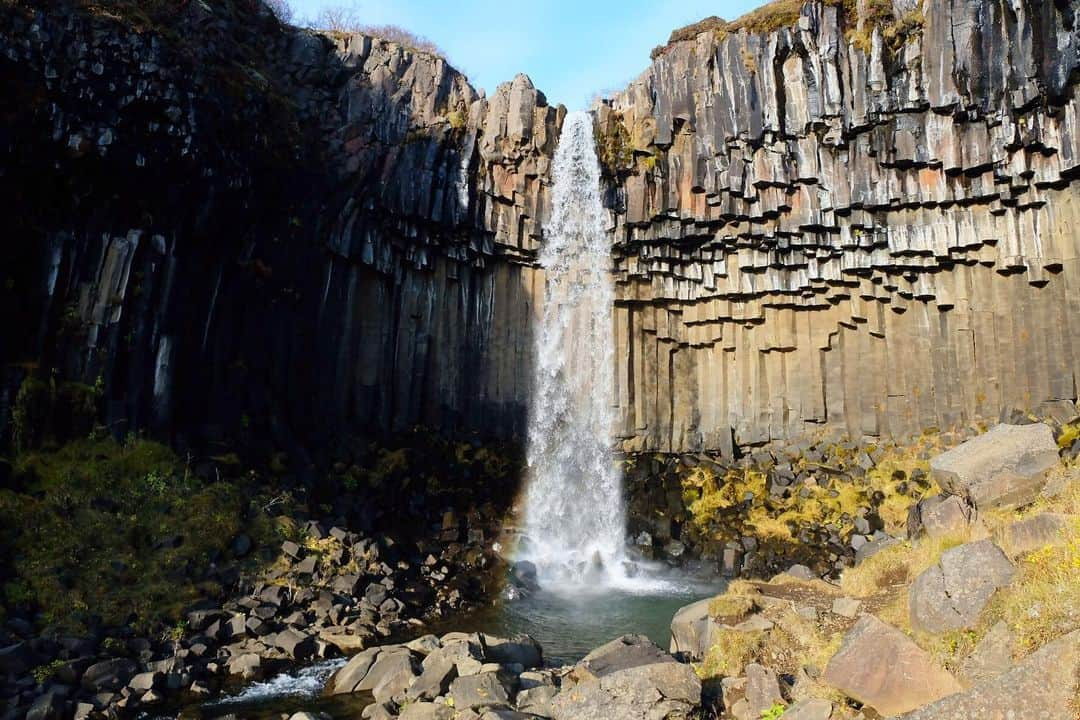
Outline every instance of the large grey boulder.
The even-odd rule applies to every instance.
[[[1034,500],[1046,482],[1046,473],[1059,462],[1058,448],[1054,440],[1051,428],[1044,424],[1037,423],[1029,425],[997,425],[989,431],[942,454],[931,460],[931,471],[940,486],[949,493],[963,497],[978,510],[1025,505]]]
[[[384,702],[407,690],[417,677],[419,664],[412,652],[403,647],[399,647],[381,653],[364,678],[357,686],[358,691],[370,691],[377,702]]]
[[[457,678],[451,683],[450,694],[456,709],[461,710],[480,710],[490,708],[509,707],[511,703],[512,684],[500,672],[492,671]]]
[[[689,666],[680,663],[642,636],[627,635],[611,642],[587,655],[571,674],[577,678],[576,684],[566,679],[560,693],[551,702],[551,716],[557,720],[658,720],[684,718],[701,702],[701,682]]]
[[[883,715],[906,712],[961,690],[961,686],[952,675],[935,663],[932,657],[902,632],[871,615],[864,615],[845,636],[839,650],[830,660],[822,677],[822,681]]]
[[[457,667],[453,659],[449,657],[441,657],[431,662],[424,662],[421,674],[407,691],[407,698],[411,700],[433,700],[438,696],[446,694],[452,682],[458,675]]]
[[[414,702],[406,705],[398,717],[402,720],[453,720],[456,714],[454,708],[448,707],[447,705],[428,702]]]
[[[329,678],[326,687],[327,694],[345,694],[355,692],[383,649],[377,647],[365,650],[353,656],[346,664]]]
[[[1006,672],[1012,665],[1012,649],[1014,642],[1013,634],[1004,621],[998,621],[977,644],[970,655],[963,662],[960,669],[960,675],[967,682],[974,683],[993,678]]]
[[[982,720],[1074,720],[1077,716],[1077,700],[1080,696],[1080,629],[1038,649],[1005,673],[984,679],[965,692],[941,699],[905,716],[903,720],[965,720],[977,718]]]
[[[539,667],[542,663],[542,651],[540,645],[531,637],[527,635],[519,635],[508,639],[487,635],[481,635],[484,656],[488,661],[503,664],[519,664],[526,668]]]
[[[988,539],[953,547],[943,554],[939,563],[920,574],[909,589],[909,607],[911,624],[916,629],[933,633],[974,627],[982,611],[996,590],[1010,583],[1016,569],[1002,551]]]
[[[671,636],[669,650],[672,654],[681,653],[692,659],[701,659],[712,644],[712,638],[718,626],[709,613],[711,597],[680,608],[675,614],[671,623]]]

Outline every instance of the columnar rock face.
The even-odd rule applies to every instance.
[[[101,377],[109,422],[167,432],[271,429],[279,438],[351,430],[394,430],[418,424],[508,436],[521,431],[531,370],[530,319],[539,278],[532,262],[548,205],[546,176],[562,115],[521,75],[485,99],[440,57],[363,35],[332,37],[280,26],[259,3],[179,4],[164,30],[59,6],[34,10],[6,4],[0,12],[0,88],[15,101],[0,134],[0,189],[18,208],[4,215],[0,300],[11,313],[0,343],[0,436],[27,368],[92,385]]]
[[[522,435],[532,374],[532,324],[543,279],[534,257],[549,210],[549,166],[563,115],[522,75],[484,98],[441,58],[368,36],[322,35],[280,26],[261,6],[245,2],[177,3],[160,25],[79,10],[52,0],[0,8],[0,91],[14,102],[0,113],[0,192],[18,210],[3,214],[0,250],[0,436],[7,435],[17,386],[30,374],[102,387],[106,418],[113,428],[148,427],[160,434],[242,435],[300,449],[341,431],[391,431],[414,425],[506,436]],[[1075,92],[1079,42],[1074,3],[1030,0],[925,0],[921,20],[898,34],[852,23],[837,6],[809,2],[791,27],[768,33],[708,32],[670,45],[630,87],[599,107],[597,115],[618,285],[615,334],[621,442],[627,450],[700,451],[792,438],[825,425],[857,435],[897,435],[1075,397],[1080,363],[1079,121]]]
[[[615,229],[618,367],[616,373],[626,449],[688,451],[790,438],[825,424],[859,435],[896,435],[998,415],[1006,407],[1037,409],[1042,402],[1075,397],[1080,363],[1080,239],[1076,229],[1080,216],[1080,111],[1074,94],[1080,43],[1073,4],[1018,0],[925,0],[921,21],[900,37],[864,25],[861,42],[840,8],[809,2],[794,27],[767,34],[710,32],[670,45],[630,87],[599,108],[599,134],[612,177],[608,195]]]

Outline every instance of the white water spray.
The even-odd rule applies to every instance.
[[[525,540],[519,556],[537,564],[542,585],[569,583],[609,584],[626,577],[624,553],[625,522],[621,472],[611,451],[615,418],[613,310],[614,297],[610,248],[600,196],[600,170],[594,147],[592,116],[580,111],[566,116],[553,164],[553,210],[539,259],[547,274],[542,317],[535,337],[536,363],[528,440],[529,479],[525,512]]]

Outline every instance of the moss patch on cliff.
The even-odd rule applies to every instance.
[[[696,39],[699,35],[710,33],[719,41],[731,34],[743,31],[755,34],[766,34],[795,26],[809,0],[774,0],[731,21],[727,21],[717,16],[712,16],[672,32],[666,45],[654,48],[651,55],[654,60],[676,43]],[[869,52],[872,33],[875,28],[881,28],[886,43],[895,50],[913,33],[921,29],[924,19],[920,8],[897,17],[891,0],[868,0],[861,18],[857,0],[821,0],[825,6],[841,7],[846,39],[862,51]]]
[[[273,523],[260,507],[256,490],[241,479],[207,482],[199,479],[170,449],[158,443],[133,437],[122,443],[112,439],[74,441],[54,451],[26,452],[15,461],[13,487],[0,490],[0,540],[8,552],[9,573],[1,592],[6,607],[34,613],[42,627],[65,632],[83,632],[97,625],[128,626],[151,633],[179,622],[183,607],[200,598],[217,596],[223,589],[215,565],[226,559],[231,538],[244,531],[258,543],[270,543],[274,536]]]

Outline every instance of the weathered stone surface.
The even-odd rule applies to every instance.
[[[680,608],[675,614],[671,623],[671,637],[669,650],[672,654],[684,652],[689,658],[698,659],[702,658],[712,643],[712,637],[717,627],[716,622],[709,616],[709,606],[712,600],[707,598]]]
[[[832,703],[828,700],[816,698],[797,701],[785,711],[783,716],[784,720],[828,720],[832,715]]]
[[[454,707],[462,710],[469,709],[474,710],[497,707],[508,707],[511,703],[511,689],[508,682],[499,671],[491,671],[457,678],[452,683],[450,689],[450,696],[454,703]]]
[[[939,563],[920,574],[909,588],[910,619],[913,627],[931,633],[974,627],[981,612],[997,588],[1008,585],[1016,570],[1003,552],[988,539],[951,548],[943,553]]]
[[[375,662],[382,649],[377,647],[365,650],[355,655],[340,669],[333,674],[327,682],[327,694],[342,694],[355,692]]]
[[[137,671],[137,665],[129,659],[122,658],[102,661],[90,666],[83,674],[81,680],[82,687],[90,691],[99,692],[103,690],[117,690],[124,686]]]
[[[974,717],[983,720],[1073,720],[1076,716],[1076,700],[1080,695],[1080,631],[1073,632],[1039,649],[1004,673],[981,681],[967,691],[939,700],[905,716],[903,720],[967,720]]]
[[[931,656],[900,631],[882,622],[872,615],[864,615],[846,635],[840,648],[829,662],[822,677],[824,682],[856,700],[870,706],[883,715],[888,715],[910,711],[932,701],[960,691],[962,687],[949,673],[935,664]]]
[[[447,705],[428,702],[415,702],[407,704],[398,717],[402,720],[452,720],[455,716],[455,710]]]
[[[642,636],[624,636],[590,653],[574,670],[582,680],[569,686],[565,680],[562,691],[551,702],[552,717],[556,720],[655,720],[683,718],[700,703],[701,687],[700,681],[689,665],[678,663]]]
[[[1077,518],[1061,513],[1044,512],[1029,518],[1005,525],[995,530],[994,537],[995,543],[1008,552],[1010,556],[1016,557],[1046,546],[1061,545],[1065,540],[1064,531],[1070,522],[1077,522]]]
[[[746,667],[745,672],[747,681],[744,691],[744,699],[750,718],[760,718],[762,714],[778,703],[783,703],[783,698],[780,691],[779,682],[775,671],[756,663],[751,663]]]
[[[538,667],[543,664],[541,646],[529,635],[520,635],[507,639],[483,634],[482,639],[484,657],[490,661],[502,664],[519,664],[526,668]]]
[[[963,662],[960,671],[961,676],[970,683],[976,683],[996,677],[1007,671],[1012,665],[1013,635],[1004,621],[998,621],[978,643],[971,653]]]
[[[918,501],[910,510],[907,523],[907,535],[910,540],[925,535],[933,539],[949,536],[958,536],[970,532],[972,524],[976,522],[976,514],[974,509],[964,498],[957,495],[938,495]]]
[[[1037,423],[1029,425],[997,425],[986,433],[964,443],[932,459],[931,468],[934,477],[941,486],[953,494],[961,496],[977,509],[989,509],[1022,505],[1035,499],[1046,481],[1046,472],[1059,463],[1058,449],[1051,430],[1047,425]]]
[[[405,691],[414,681],[417,675],[418,663],[411,652],[403,648],[395,648],[380,653],[377,659],[363,679],[355,688],[359,691],[370,691],[377,702],[384,702]]]

